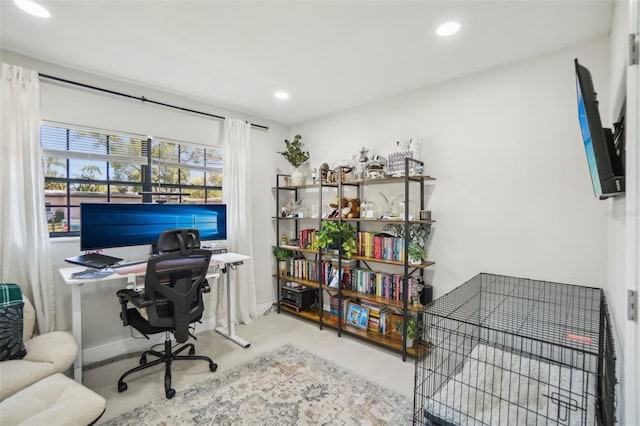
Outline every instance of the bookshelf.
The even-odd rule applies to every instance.
[[[272,219],[275,223],[278,240],[274,245],[291,251],[294,257],[289,260],[287,272],[273,274],[277,289],[278,313],[285,313],[317,324],[322,329],[336,330],[338,336],[349,335],[400,353],[403,360],[418,353],[418,338],[413,345],[407,345],[407,323],[411,317],[421,319],[422,305],[411,297],[411,286],[424,280],[424,269],[436,264],[428,259],[416,264],[409,263],[409,231],[412,226],[432,225],[433,220],[420,220],[416,210],[412,213],[406,208],[403,217],[383,218],[379,216],[373,217],[343,218],[341,214],[333,218],[323,217],[323,204],[350,195],[360,199],[372,192],[378,192],[382,184],[400,191],[405,206],[413,205],[421,211],[425,208],[424,190],[426,185],[435,181],[431,176],[419,175],[410,176],[411,162],[424,166],[422,162],[405,158],[405,175],[401,176],[343,182],[319,183],[296,186],[280,185],[286,175],[276,174],[276,185],[272,188],[276,201],[276,212]],[[313,239],[313,232],[321,228],[324,221],[348,222],[356,229],[357,253],[347,260],[340,251],[323,249],[313,250],[308,246]],[[312,307],[301,308],[282,302],[281,295],[282,285],[293,283],[315,289],[316,302]],[[367,239],[368,234],[380,235],[387,224],[400,225],[403,232],[394,236],[393,248],[383,254],[380,248],[374,253],[373,239]],[[367,307],[367,328],[358,328],[346,322],[348,302]],[[282,205],[287,198],[296,204],[303,198],[307,204],[316,203],[311,215],[306,213],[299,217],[296,212],[283,212]],[[335,288],[331,286],[331,271],[343,271],[344,277]],[[391,331],[391,317],[400,322],[402,331],[398,333]],[[281,242],[282,235],[287,236],[288,243]],[[368,252],[365,243],[372,245]],[[417,201],[409,199],[416,194]]]

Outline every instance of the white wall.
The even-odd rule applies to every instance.
[[[626,242],[629,221],[626,214],[628,194],[607,200],[608,209],[607,276],[605,287],[606,295],[611,313],[617,361],[616,366],[619,383],[617,390],[618,394],[626,389],[632,389],[624,372],[625,359],[627,355],[625,337],[627,287],[625,284],[627,268],[633,265],[627,265]],[[626,97],[626,78],[628,38],[628,4],[624,2],[615,2],[610,39],[610,84],[611,101],[608,109],[600,109],[604,127],[609,127],[619,119],[619,114]],[[627,404],[624,396],[618,398],[617,417],[624,423],[625,415],[634,409],[632,404]],[[627,178],[627,192],[632,187]]]
[[[590,69],[599,92],[602,107],[607,108],[608,44],[604,39],[579,46],[380,101],[294,126],[292,133],[300,133],[311,149],[312,167],[352,156],[362,145],[384,156],[393,149],[395,141],[417,136],[422,140],[421,159],[425,161],[427,173],[438,179],[428,202],[436,222],[429,257],[437,264],[431,268],[435,297],[442,295],[480,272],[486,272],[601,287],[606,283],[607,204],[596,199],[593,193],[578,124],[573,59],[577,57]]]
[[[271,211],[259,207],[272,205],[271,189],[275,165],[282,163],[276,153],[285,137],[289,137],[289,127],[234,111],[224,109],[167,93],[104,78],[51,64],[6,51],[1,51],[1,61],[21,66],[44,73],[158,101],[228,117],[245,119],[253,123],[270,126],[268,131],[251,129],[252,150],[249,160],[252,170],[251,186],[255,208],[253,212],[254,270],[257,288],[258,314],[262,313],[263,306],[270,306],[273,299],[271,274],[274,269],[270,248],[273,237]],[[41,115],[43,119],[74,124],[213,145],[219,144],[222,121],[150,104],[41,80]],[[83,286],[83,345],[88,362],[110,357],[138,345],[149,346],[145,340],[132,342],[128,329],[123,327],[118,317],[119,307],[115,293],[122,283],[115,282],[94,286]],[[57,329],[71,328],[71,293],[57,272],[57,268],[67,266],[63,259],[79,254],[79,238],[53,238],[52,246],[57,308]],[[108,249],[104,252],[128,259],[140,259],[146,256],[147,247]],[[205,326],[212,326],[215,314],[215,292],[211,293],[205,316]]]

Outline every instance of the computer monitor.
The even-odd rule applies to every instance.
[[[194,228],[200,231],[200,239],[204,241],[225,240],[227,236],[226,215],[226,204],[129,204],[107,203],[81,203],[80,210],[80,250],[85,251],[119,247],[155,244],[163,231],[178,228]]]

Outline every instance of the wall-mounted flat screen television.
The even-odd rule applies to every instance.
[[[614,141],[614,134],[611,129],[602,127],[597,98],[590,72],[575,59],[575,66],[578,112],[579,122],[593,188],[596,197],[603,199],[619,195],[625,192],[625,184],[623,164],[624,148],[624,129],[617,126],[615,136],[619,139],[617,145]]]
[[[227,239],[226,204],[128,204],[106,203],[80,203],[80,247],[82,251],[94,250],[107,248],[154,244],[158,241],[159,235],[166,230],[180,228],[194,228],[199,230],[201,242]]]

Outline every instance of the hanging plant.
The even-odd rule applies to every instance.
[[[310,158],[310,155],[308,151],[303,151],[301,147],[301,135],[296,135],[292,141],[285,139],[284,141],[286,145],[286,150],[282,152],[277,152],[285,157],[294,168],[298,167]]]

